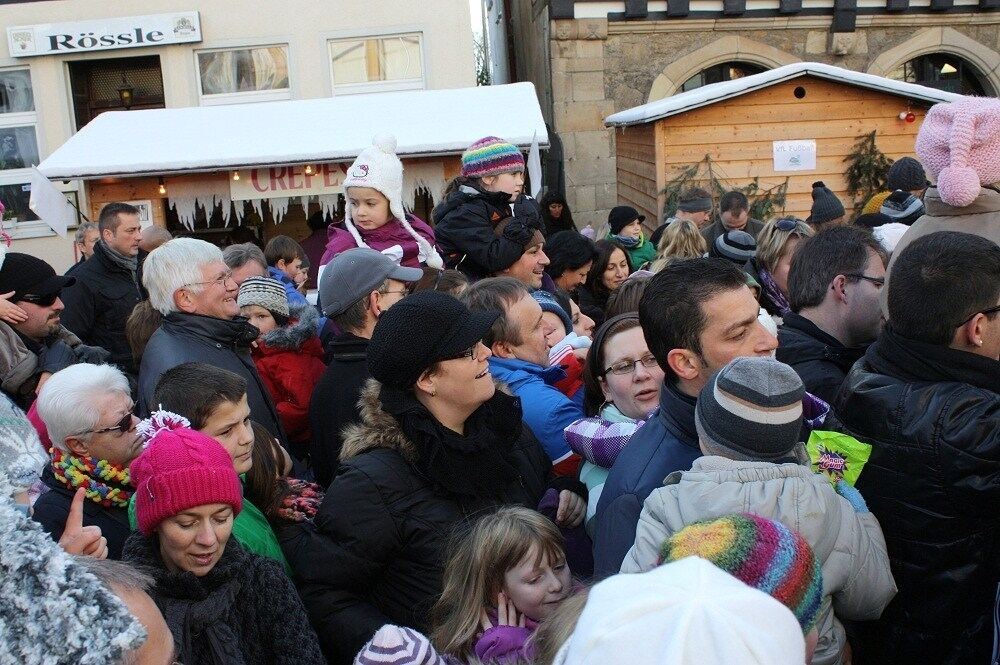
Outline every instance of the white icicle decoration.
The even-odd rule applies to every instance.
[[[190,198],[170,198],[171,206],[175,209],[179,222],[190,231],[194,231],[194,224],[198,201],[194,196]]]
[[[290,197],[279,197],[268,199],[268,205],[271,211],[275,224],[280,224],[284,217],[286,216],[290,201]]]
[[[324,194],[318,196],[319,203],[325,216],[332,218],[336,216],[338,205],[338,194]]]

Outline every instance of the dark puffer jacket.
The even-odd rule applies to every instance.
[[[856,437],[874,447],[857,485],[881,525],[899,593],[858,646],[864,663],[988,663],[992,634],[991,617],[1000,569],[1000,364],[993,359],[904,339],[888,329],[849,373],[835,407],[845,427]]]
[[[459,269],[473,280],[487,277],[510,266],[520,258],[536,230],[541,230],[542,225],[537,206],[533,199],[520,198],[512,207],[505,192],[486,192],[470,184],[463,184],[434,209],[432,217],[435,221],[435,236],[448,268]],[[504,229],[500,236],[493,231],[501,221],[512,216],[516,217]]]
[[[163,373],[172,368],[187,362],[201,362],[234,372],[246,378],[248,385],[248,403],[251,410],[251,418],[265,427],[284,444],[289,445],[273,402],[249,354],[249,347],[259,334],[259,330],[241,316],[230,320],[194,314],[172,312],[165,316],[160,327],[151,337],[144,351],[140,367],[138,408],[140,415],[147,415],[157,407],[151,401],[156,385]],[[288,452],[301,459],[309,451],[292,449]]]
[[[833,402],[840,387],[854,363],[864,355],[868,346],[846,347],[803,316],[790,312],[784,318],[777,335],[779,344],[776,354],[776,359],[793,367],[801,379],[807,391],[829,403]]]
[[[111,362],[134,377],[138,372],[125,332],[125,324],[134,307],[149,296],[142,284],[142,261],[147,253],[140,252],[140,260],[136,278],[126,269],[112,262],[103,243],[99,241],[94,247],[94,255],[74,271],[75,284],[63,290],[61,295],[65,308],[61,315],[61,324],[80,338],[84,344],[102,347],[111,353]]]
[[[150,593],[172,633],[179,661],[187,665],[287,665],[325,664],[316,635],[310,626],[302,604],[293,585],[278,563],[246,551],[231,537],[220,559],[208,574],[198,578],[191,572],[172,572],[167,569],[160,554],[157,536],[148,537],[136,532],[126,541],[123,560],[141,567],[153,576],[155,584]]]
[[[424,442],[407,436],[395,416],[384,409],[381,384],[370,379],[362,394],[361,423],[346,430],[339,468],[315,519],[315,532],[303,558],[290,560],[306,606],[330,663],[349,663],[382,624],[393,623],[426,632],[430,629],[429,611],[441,592],[448,541],[454,529],[481,512],[511,503],[536,508],[546,488],[551,464],[543,449],[521,422],[519,400],[499,392],[467,421],[466,437],[471,439],[488,427],[512,447],[503,454],[515,471],[500,496],[485,499],[449,492],[430,479],[427,468],[435,463],[428,451],[436,446],[434,432],[443,428],[410,396],[409,413],[422,409]]]

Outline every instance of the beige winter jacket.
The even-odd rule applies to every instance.
[[[907,246],[918,238],[939,231],[956,231],[982,236],[1000,245],[1000,192],[986,187],[982,188],[979,195],[973,203],[963,208],[955,208],[942,201],[935,187],[929,187],[924,197],[925,215],[919,218],[902,237],[897,244],[887,270],[887,284],[891,277],[892,267],[896,259]],[[888,289],[884,287],[881,292],[883,312],[887,315],[886,300]]]
[[[844,629],[839,619],[864,621],[877,619],[896,592],[881,528],[872,513],[856,513],[849,502],[838,495],[825,477],[813,473],[809,467],[791,463],[740,462],[716,456],[705,456],[695,460],[690,471],[670,473],[663,487],[653,491],[646,500],[637,528],[636,541],[623,563],[622,573],[644,572],[656,567],[661,546],[668,537],[691,523],[741,512],[749,512],[778,521],[801,533],[814,550],[822,568],[824,597],[818,621],[819,641],[812,661],[813,665],[832,665],[840,663],[846,640]]]

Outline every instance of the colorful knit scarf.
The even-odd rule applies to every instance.
[[[89,457],[78,457],[54,447],[50,451],[52,468],[56,479],[70,490],[75,490],[83,486],[86,491],[86,498],[97,503],[106,508],[126,508],[133,493],[128,467]]]

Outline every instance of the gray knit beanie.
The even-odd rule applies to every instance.
[[[696,405],[695,420],[700,442],[706,453],[737,460],[779,462],[804,460],[799,442],[803,415],[802,401],[805,393],[802,381],[790,366],[768,357],[741,357],[733,360],[715,374],[700,393]]]
[[[275,279],[267,277],[250,277],[243,282],[240,287],[237,302],[239,307],[254,305],[260,306],[272,313],[277,313],[286,317],[289,316],[289,302],[283,285]]]
[[[0,473],[5,474],[14,494],[28,490],[40,477],[41,473],[49,459],[41,443],[37,432],[22,410],[4,395],[0,395]]]
[[[710,257],[727,259],[741,267],[756,256],[757,243],[752,235],[742,230],[729,230],[716,238],[709,250]]]
[[[812,189],[812,197],[813,201],[808,222],[815,225],[826,223],[845,215],[845,209],[843,205],[836,195],[821,181],[813,182]]]
[[[887,172],[886,181],[887,189],[891,191],[903,190],[908,192],[925,189],[928,185],[925,171],[919,161],[911,157],[903,157],[894,162]]]
[[[73,557],[65,553],[40,524],[17,511],[9,497],[13,490],[6,476],[0,472],[0,617],[0,665],[103,665],[120,662],[124,654],[141,646],[147,638],[146,629],[129,612],[123,602]]]

